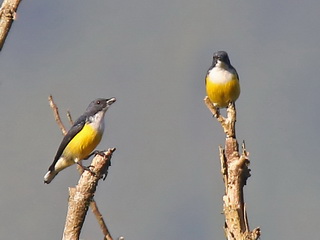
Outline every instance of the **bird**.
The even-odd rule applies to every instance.
[[[101,141],[105,126],[104,119],[105,114],[108,109],[117,99],[113,97],[108,99],[102,98],[98,98],[91,102],[84,113],[75,121],[73,125],[64,137],[57,151],[53,161],[44,177],[44,183],[49,184],[59,172],[68,167],[72,165],[78,163],[84,170],[87,167],[83,167],[81,161],[90,157],[93,151]]]
[[[240,94],[240,90],[239,77],[235,68],[231,64],[227,52],[223,51],[218,51],[213,54],[213,60],[212,65],[207,72],[205,80],[206,92],[208,97],[215,107],[220,108],[224,108],[228,106],[231,102],[235,102],[238,98]]]

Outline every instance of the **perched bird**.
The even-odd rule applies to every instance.
[[[76,163],[81,166],[81,160],[88,158],[92,152],[100,142],[104,131],[104,117],[107,110],[116,100],[115,98],[106,99],[98,98],[90,103],[86,110],[84,114],[80,116],[64,137],[58,149],[55,157],[52,164],[49,168],[47,172],[44,177],[44,183],[49,184],[58,173],[62,170]]]
[[[206,89],[207,94],[210,100],[216,107],[221,108],[227,107],[230,102],[235,102],[238,98],[240,94],[240,89],[239,78],[235,68],[231,64],[228,55],[225,51],[219,51],[213,54],[213,61],[212,65],[208,71],[206,77],[205,81]]]

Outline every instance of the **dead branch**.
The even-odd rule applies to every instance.
[[[54,117],[56,122],[61,130],[63,135],[65,136],[67,133],[67,131],[61,120],[57,105],[55,103],[51,94],[48,98],[49,104],[51,108],[53,111]]]
[[[112,154],[115,150],[115,148],[111,148],[103,154],[98,154],[93,158],[90,169],[92,171],[84,171],[79,180],[78,185],[74,188],[69,188],[69,199],[68,208],[65,226],[62,240],[78,240],[79,238],[86,214],[95,193],[98,182],[107,172],[110,162]],[[109,231],[105,236],[107,235],[111,237]]]
[[[67,116],[70,124],[73,125],[74,123],[74,122],[71,115],[70,111],[67,111]]]
[[[235,130],[236,116],[236,109],[234,103],[229,104],[227,111],[227,118],[221,116],[219,110],[210,101],[208,97],[203,100],[208,108],[221,125],[226,135],[225,148],[219,147],[219,151],[221,167],[221,171],[225,185],[225,194],[223,197],[223,210],[225,217],[225,224],[224,229],[227,240],[255,240],[259,238],[261,233],[259,227],[251,231],[250,232],[246,209],[244,201],[244,197],[243,188],[247,180],[250,176],[249,162],[249,153],[246,151],[245,144],[242,145],[242,153],[240,154]]]
[[[4,0],[1,6],[0,11],[0,51],[2,50],[3,46],[9,31],[12,25],[12,24],[16,17],[16,12],[21,0]]]
[[[235,137],[235,129],[236,113],[234,109],[233,108],[229,108],[227,109],[227,113],[228,117],[226,118],[223,117],[220,113],[219,109],[215,107],[207,96],[206,96],[204,100],[205,103],[208,108],[216,119],[218,120],[222,127],[227,137]]]
[[[102,231],[104,236],[104,240],[113,240],[113,239],[110,233],[102,216],[99,210],[95,201],[93,199],[90,204],[90,207],[98,222]]]

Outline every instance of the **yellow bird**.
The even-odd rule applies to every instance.
[[[98,98],[90,103],[84,114],[80,116],[65,136],[62,141],[59,147],[53,162],[44,177],[44,183],[49,184],[58,173],[64,169],[76,163],[83,167],[85,169],[81,164],[81,160],[86,159],[90,156],[92,152],[100,142],[104,131],[104,117],[107,110],[116,100],[115,98],[106,99],[102,98]]]
[[[208,71],[206,77],[205,82],[207,95],[212,103],[218,108],[222,108],[227,107],[230,102],[235,102],[238,98],[240,94],[240,89],[239,78],[236,70],[231,64],[228,55],[225,51],[219,51],[213,54],[213,61],[212,65]]]

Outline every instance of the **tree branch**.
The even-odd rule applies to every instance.
[[[1,6],[0,11],[0,52],[2,49],[7,36],[12,24],[13,20],[15,20],[16,16],[16,12],[21,0],[4,0]]]
[[[56,122],[61,130],[63,135],[65,136],[67,133],[67,131],[61,120],[57,105],[55,103],[53,100],[53,98],[51,94],[48,98],[49,104],[51,108],[53,111],[54,117]]]
[[[74,123],[74,122],[71,115],[70,111],[67,111],[67,116],[70,124],[73,125]]]
[[[104,236],[104,240],[113,240],[113,239],[106,225],[102,215],[101,214],[94,199],[93,198],[90,204],[90,207],[98,222],[102,231]]]
[[[107,173],[111,158],[112,154],[115,150],[115,148],[111,148],[102,154],[97,154],[93,159],[90,167],[91,171],[84,171],[79,180],[78,185],[74,188],[69,188],[69,201],[68,208],[63,236],[62,240],[75,240],[79,239],[80,234],[84,221],[88,208],[90,205],[94,195],[99,180]],[[104,236],[109,236],[111,237],[109,232]]]
[[[244,142],[242,145],[242,152],[240,156],[238,143],[236,139],[235,125],[236,121],[236,110],[234,102],[228,105],[227,112],[227,118],[221,117],[219,110],[211,102],[208,97],[205,97],[204,102],[213,115],[221,125],[226,135],[225,148],[219,147],[219,151],[221,167],[221,171],[225,185],[225,194],[223,197],[223,210],[225,217],[225,224],[224,229],[227,240],[255,240],[259,238],[261,233],[259,227],[251,231],[250,231],[244,199],[243,187],[250,176],[249,162],[249,154],[246,150]]]
[[[227,109],[227,113],[228,117],[226,118],[223,117],[220,113],[219,109],[215,107],[207,96],[206,96],[204,100],[205,103],[208,108],[216,119],[218,120],[222,127],[227,137],[235,137],[235,126],[236,114],[235,109],[229,108]]]

